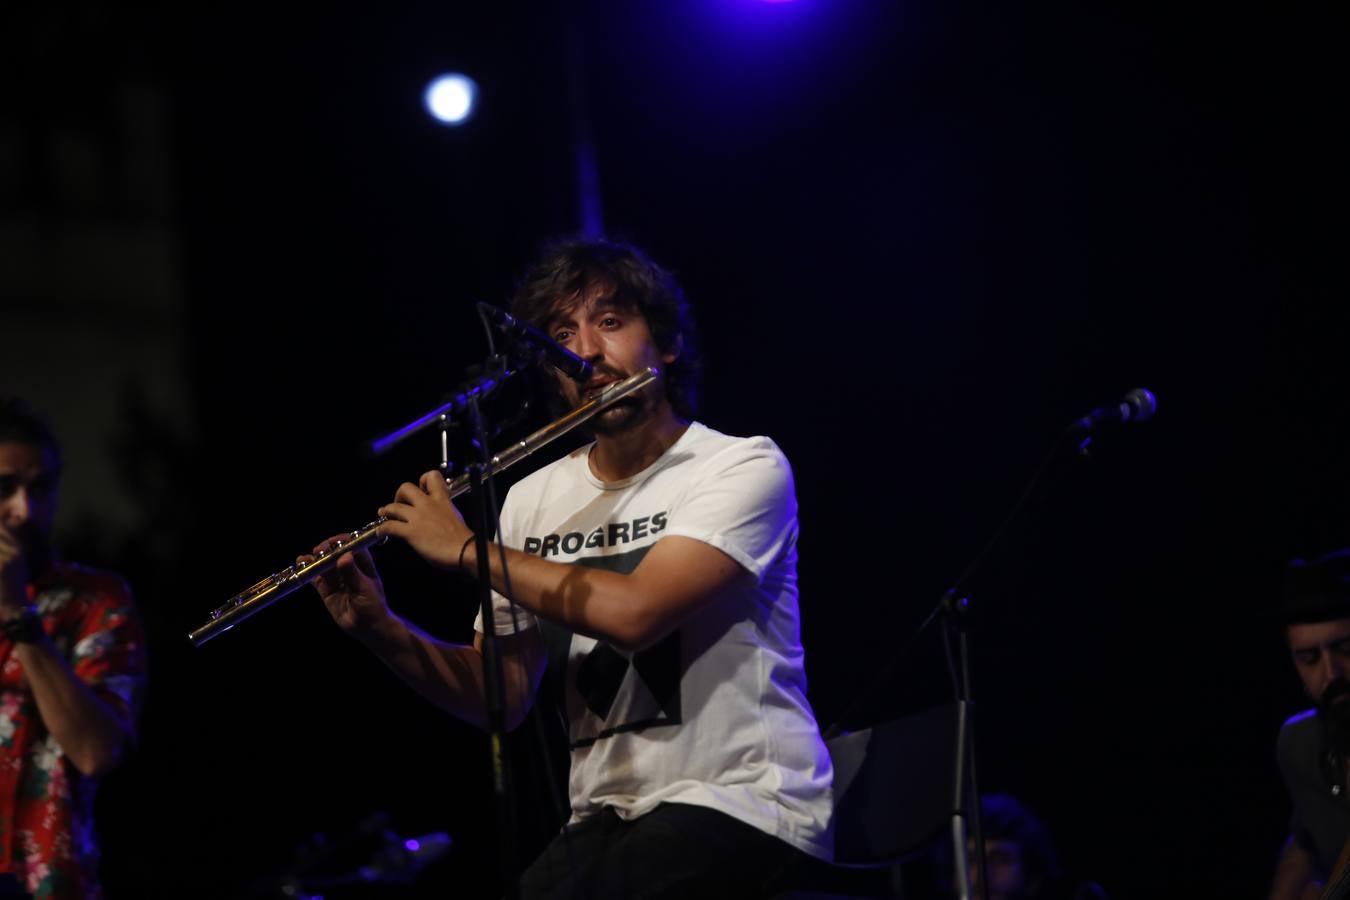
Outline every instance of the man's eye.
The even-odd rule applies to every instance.
[[[1317,662],[1319,655],[1319,651],[1315,650],[1297,651],[1294,655],[1296,662],[1302,665],[1312,665]]]
[[[0,501],[12,497],[17,490],[18,482],[14,477],[7,476],[5,477],[0,477]]]
[[[560,343],[564,342],[571,337],[571,331],[559,331],[554,334],[554,340]]]
[[[617,317],[605,317],[601,322],[602,327],[611,328],[619,326],[621,323]]]

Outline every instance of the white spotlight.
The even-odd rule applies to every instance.
[[[478,88],[475,82],[467,76],[459,73],[452,73],[439,76],[431,81],[424,93],[424,102],[431,115],[440,122],[450,125],[461,125],[468,121],[475,112]]]

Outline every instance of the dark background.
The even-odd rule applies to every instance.
[[[307,591],[196,651],[183,638],[231,595],[332,533],[353,528],[438,457],[429,437],[370,462],[358,444],[431,408],[487,353],[474,302],[506,303],[514,278],[544,238],[577,229],[576,112],[587,112],[607,232],[645,247],[683,281],[700,323],[707,370],[701,419],[727,433],[773,435],[793,462],[801,505],[802,613],[812,700],[822,723],[866,724],[949,696],[948,672],[928,634],[897,660],[897,651],[991,536],[1071,419],[1145,385],[1159,397],[1155,421],[1101,437],[1089,458],[1059,454],[970,585],[982,788],[1013,791],[1044,817],[1069,868],[1121,897],[1263,896],[1289,810],[1272,758],[1277,726],[1303,702],[1270,617],[1285,561],[1348,543],[1346,455],[1343,96],[1334,79],[1343,31],[1326,7],[1186,8],[721,0],[658,4],[579,0],[571,5],[403,4],[162,10],[144,5],[58,4],[7,13],[16,71],[3,124],[23,152],[5,157],[7,218],[58,236],[78,220],[112,231],[150,216],[172,239],[183,364],[173,379],[191,415],[156,410],[124,391],[118,430],[83,451],[108,454],[145,513],[143,528],[121,537],[69,528],[69,553],[124,572],[136,588],[151,634],[154,665],[138,753],[107,782],[101,805],[109,896],[241,896],[285,870],[310,834],[341,840],[377,811],[402,835],[449,831],[456,847],[414,887],[368,895],[491,896],[497,858],[485,737],[418,700],[333,624]],[[126,83],[162,97],[169,201],[146,213],[127,189],[71,206],[42,138],[81,122],[114,168],[135,162],[107,122]],[[474,598],[464,580],[430,572],[402,546],[377,551],[395,608],[445,637],[468,639]],[[437,125],[421,108],[421,88],[443,70],[468,71],[482,86],[480,114],[463,129]],[[511,750],[521,769],[522,853],[537,850],[552,802],[524,737]],[[9,299],[10,347],[61,295],[39,285]],[[548,450],[502,478],[503,486],[556,454]],[[50,401],[58,426],[83,401]],[[80,370],[80,357],[55,353],[52,370]]]

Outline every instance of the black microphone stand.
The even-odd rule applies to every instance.
[[[1072,445],[1079,459],[1091,459],[1093,434],[1097,426],[1149,421],[1156,410],[1156,400],[1150,391],[1141,388],[1130,392],[1119,406],[1098,408],[1071,423],[1051,447],[1019,498],[989,541],[939,602],[938,607],[921,628],[940,615],[943,627],[943,639],[956,694],[957,710],[952,816],[953,855],[958,899],[967,900],[971,897],[969,854],[966,837],[965,811],[969,808],[971,841],[974,845],[981,898],[988,900],[987,864],[981,817],[981,800],[978,787],[974,730],[974,704],[970,673],[970,647],[968,621],[970,602],[962,591],[1023,508],[1053,460],[1067,446]],[[953,660],[953,642],[957,650]]]
[[[971,900],[967,816],[969,810],[969,835],[975,850],[981,898],[988,900],[988,878],[977,776],[974,721],[975,706],[971,684],[969,627],[970,601],[963,591],[1031,497],[1055,458],[1070,445],[1079,460],[1092,458],[1092,440],[1097,427],[1146,422],[1156,413],[1156,399],[1150,390],[1140,388],[1129,392],[1119,406],[1098,408],[1070,424],[1054,442],[1008,514],[971,563],[874,680],[871,689],[856,692],[851,704],[824,736],[828,739],[841,733],[840,729],[888,682],[902,658],[934,621],[941,619],[944,648],[952,678],[957,706],[951,813],[951,835],[958,900]]]
[[[370,441],[365,447],[371,455],[379,454],[412,435],[436,424],[441,432],[441,470],[449,470],[447,431],[452,425],[451,416],[457,412],[467,416],[473,443],[479,452],[479,457],[466,465],[473,505],[474,538],[477,554],[479,604],[483,619],[481,660],[489,736],[489,747],[499,844],[499,864],[502,883],[508,897],[516,896],[518,874],[513,786],[506,746],[504,681],[492,608],[492,588],[488,540],[494,529],[495,515],[483,486],[490,474],[489,440],[479,401],[517,372],[508,368],[506,358],[494,355],[481,367],[482,374],[466,383],[463,389],[442,405],[383,437]]]
[[[925,628],[936,616],[941,618],[944,648],[951,673],[957,704],[951,833],[954,869],[958,900],[970,900],[972,894],[966,819],[968,810],[970,842],[975,848],[980,898],[989,900],[986,853],[982,826],[981,799],[978,788],[974,718],[975,707],[970,674],[970,631],[968,623],[971,603],[963,590],[1006,533],[1031,496],[1052,462],[1066,445],[1064,438],[1078,436],[1073,425],[1052,445],[1012,508],[974,559],[944,594],[933,612],[919,628]],[[1086,458],[1086,446],[1078,445],[1079,455]]]
[[[500,858],[502,881],[507,897],[515,897],[518,891],[515,837],[517,833],[511,773],[506,747],[504,680],[492,604],[492,586],[488,536],[495,531],[493,514],[484,485],[484,476],[489,470],[488,440],[479,406],[475,397],[467,406],[475,445],[479,448],[481,458],[469,464],[470,494],[474,498],[475,528],[474,539],[477,557],[477,579],[480,609],[483,623],[481,659],[489,735],[489,746],[498,831],[500,838]]]
[[[502,884],[508,898],[518,897],[517,834],[513,785],[506,747],[504,680],[493,613],[489,536],[495,532],[496,515],[485,487],[492,475],[487,432],[479,401],[517,371],[530,366],[552,366],[581,382],[590,376],[591,365],[538,330],[489,305],[479,304],[479,314],[507,332],[513,343],[514,357],[492,354],[481,369],[482,374],[440,406],[399,429],[366,444],[367,454],[376,456],[415,433],[436,424],[441,429],[441,468],[448,473],[449,467],[447,434],[452,413],[459,412],[468,416],[473,445],[478,449],[480,457],[467,465],[470,489],[474,499],[474,539],[476,548],[479,603],[483,623],[481,660],[499,841]]]
[[[945,648],[953,671],[957,705],[951,834],[957,895],[960,900],[969,900],[971,892],[965,811],[970,810],[970,836],[975,847],[981,898],[989,899],[986,855],[983,836],[980,795],[978,787],[974,732],[974,701],[971,687],[969,642],[966,618],[969,611],[969,599],[959,596],[954,588],[945,592],[939,604]],[[953,662],[951,655],[953,638],[958,646],[957,659]]]

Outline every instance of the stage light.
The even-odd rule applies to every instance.
[[[431,81],[424,93],[424,102],[431,115],[440,122],[449,125],[461,125],[467,122],[475,113],[478,90],[476,83],[466,75],[454,73],[439,76]]]

